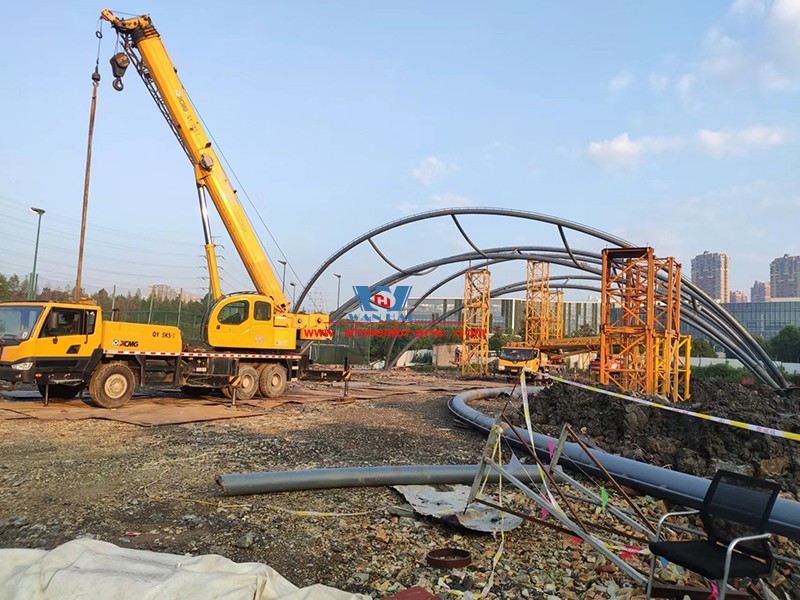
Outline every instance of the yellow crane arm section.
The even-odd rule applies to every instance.
[[[181,143],[194,167],[198,187],[208,192],[258,292],[272,299],[277,313],[288,312],[289,304],[248,219],[200,121],[199,117],[188,97],[158,33],[147,15],[129,19],[118,19],[110,10],[102,10],[102,17],[109,22],[123,39],[126,53],[134,63],[145,84]],[[215,301],[221,295],[213,245],[207,235],[206,250]]]
[[[547,340],[539,342],[536,347],[543,351],[563,351],[572,350],[576,352],[597,351],[600,349],[600,336],[589,336],[585,337],[564,338]]]

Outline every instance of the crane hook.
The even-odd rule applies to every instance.
[[[110,63],[112,68],[112,73],[115,78],[112,85],[116,91],[122,91],[124,87],[122,79],[130,63],[130,58],[123,52],[119,52],[110,59]]]

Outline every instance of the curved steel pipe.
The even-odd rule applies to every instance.
[[[525,290],[527,286],[527,282],[519,282],[504,286],[495,290],[490,291],[490,297],[494,298],[516,292]],[[433,321],[427,323],[420,331],[426,331],[462,310],[462,305],[445,312]],[[579,289],[589,291],[594,291],[596,289],[587,285],[571,284],[565,283],[557,285],[551,285],[551,289]],[[416,342],[416,338],[412,338],[406,344],[394,357],[387,361],[390,367],[395,365],[401,356]]]
[[[445,264],[475,260],[522,259],[533,259],[600,275],[599,270],[588,265],[601,265],[601,254],[572,249],[566,240],[565,228],[582,233],[621,247],[631,246],[630,242],[595,229],[547,215],[512,209],[474,208],[448,208],[414,215],[396,220],[374,229],[349,243],[323,263],[300,294],[300,304],[311,286],[332,263],[344,254],[364,241],[368,241],[375,247],[371,237],[407,224],[436,217],[450,216],[458,228],[476,252],[452,256],[424,263],[395,273],[374,285],[390,285]],[[704,326],[701,330],[732,353],[767,383],[777,389],[787,389],[789,385],[780,370],[754,338],[734,317],[686,278],[682,277],[683,290],[681,294],[682,308],[687,316],[692,315],[687,321],[701,322]],[[522,249],[518,247],[496,248],[484,250],[476,247],[467,236],[456,217],[462,214],[505,216],[532,220],[555,225],[558,229],[564,248],[547,248],[548,255],[522,254]],[[331,315],[332,321],[339,319],[358,302],[352,298]],[[523,249],[541,252],[544,248],[528,247]],[[659,278],[664,279],[664,275],[660,273]]]
[[[476,215],[504,216],[537,221],[567,228],[599,239],[611,244],[622,247],[629,247],[633,245],[625,240],[602,231],[567,220],[552,216],[517,209],[478,207],[461,207],[440,209],[424,212],[397,219],[369,231],[348,243],[333,254],[317,269],[301,292],[296,304],[301,305],[304,298],[322,274],[339,258],[366,240],[379,234],[412,223],[428,219],[446,216],[471,214]]]
[[[651,465],[604,452],[600,450],[592,450],[594,456],[618,482],[639,490],[644,493],[692,508],[700,508],[710,481],[703,478]],[[488,432],[494,423],[493,419],[468,406],[469,401],[496,397],[502,393],[511,393],[513,388],[495,388],[480,390],[472,390],[458,394],[449,401],[448,407],[457,417],[481,430]],[[771,514],[767,531],[800,540],[800,502],[778,497]],[[602,475],[586,453],[576,443],[565,443],[559,463],[569,468],[598,477]],[[549,442],[558,443],[554,438],[534,433],[535,450],[542,460],[549,461]],[[508,442],[519,447],[519,441],[512,429],[523,439],[528,439],[527,431],[507,425],[504,436]]]
[[[471,252],[453,255],[431,261],[424,262],[408,268],[404,271],[398,271],[370,286],[373,288],[380,285],[390,286],[398,283],[410,276],[417,275],[432,268],[454,263],[474,261],[485,259],[485,255],[491,259],[524,260],[532,259],[572,268],[571,260],[558,254],[566,255],[564,250],[550,247],[524,246],[526,247],[510,246],[504,247],[487,249],[483,253]],[[358,304],[358,298],[353,296],[334,311],[331,315],[331,321],[335,321],[346,315],[349,310]],[[602,275],[600,270],[583,269],[597,275]],[[536,252],[545,252],[545,254],[536,254]]]

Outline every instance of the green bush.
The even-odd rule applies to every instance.
[[[432,364],[432,353],[430,352],[422,353],[424,352],[416,352],[413,356],[413,364]]]
[[[747,368],[735,368],[726,363],[722,363],[701,367],[692,367],[691,372],[692,378],[699,379],[704,379],[719,380],[736,383],[741,382],[742,378],[748,376],[752,376],[752,374]]]

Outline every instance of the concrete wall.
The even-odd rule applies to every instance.
[[[456,357],[456,349],[460,349],[460,344],[437,344],[432,346],[432,364],[436,366],[453,366],[457,364]]]

